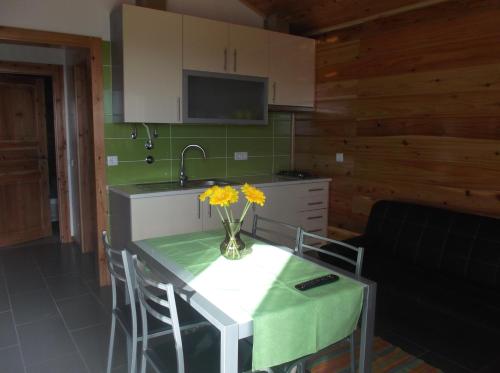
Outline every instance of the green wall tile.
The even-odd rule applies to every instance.
[[[170,139],[158,138],[153,139],[154,147],[151,151],[145,148],[145,139],[138,139],[134,140],[130,139],[105,139],[106,155],[116,155],[119,157],[119,161],[143,161],[148,155],[152,155],[156,160],[165,159],[170,159]]]
[[[110,91],[112,88],[112,83],[111,66],[104,66],[103,69],[103,87],[105,91]]]
[[[234,152],[248,152],[248,156],[273,156],[273,138],[259,138],[250,140],[242,138],[228,138],[228,158],[234,158]]]
[[[186,145],[191,144],[196,144],[202,146],[205,150],[208,158],[221,157],[226,157],[226,138],[176,138],[172,137],[172,148],[171,159],[180,159],[181,154],[182,150]],[[202,152],[196,149],[191,149],[186,152],[185,157],[188,158],[202,158]]]
[[[228,131],[227,133],[228,137],[273,137],[273,131],[272,122],[267,125],[233,125],[235,126],[228,125]]]
[[[104,66],[108,66],[111,65],[111,42],[107,41],[103,41],[102,44],[102,58],[103,64]]]
[[[186,160],[185,165],[185,172],[189,179],[193,180],[194,179],[221,178],[225,178],[226,170],[226,159],[216,158],[218,159],[190,159]],[[180,160],[172,160],[172,167],[173,171],[172,174],[173,180],[177,180],[178,178],[180,167]]]
[[[274,172],[276,173],[280,171],[289,170],[291,165],[291,160],[290,156],[275,156],[274,159]]]
[[[152,164],[148,164],[142,161],[136,162],[120,162],[118,166],[108,167],[106,169],[107,181],[108,185],[144,183],[152,182],[171,181],[171,160],[166,161],[157,161]]]
[[[291,119],[286,121],[280,120],[274,121],[274,136],[281,137],[290,137],[292,136],[291,131]]]
[[[266,174],[271,175],[273,167],[273,157],[257,157],[255,158],[250,158],[245,161],[236,161],[232,159],[228,159],[227,168],[227,177],[235,177],[249,175],[262,175]]]
[[[172,133],[172,137],[226,137],[226,125],[210,125],[202,124],[198,125],[194,124],[172,124],[171,127]]]
[[[275,138],[274,141],[275,142],[274,153],[276,155],[289,155],[291,152],[291,138]]]
[[[112,115],[112,94],[111,90],[104,90],[103,98],[104,110],[104,115]]]

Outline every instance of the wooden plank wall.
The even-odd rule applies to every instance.
[[[295,167],[332,177],[329,226],[362,233],[372,204],[379,199],[403,200],[500,217],[500,0],[469,0],[450,2],[368,23],[355,28],[337,31],[319,38],[317,52],[317,111],[313,114],[298,114],[296,126]],[[335,163],[335,152],[344,153],[345,163]]]

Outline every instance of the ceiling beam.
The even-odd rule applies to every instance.
[[[424,8],[442,3],[448,2],[453,0],[426,0],[417,3],[397,8],[354,20],[331,26],[317,29],[309,31],[304,33],[305,36],[316,36],[338,30],[348,28],[362,24],[379,19],[400,14],[407,12]]]

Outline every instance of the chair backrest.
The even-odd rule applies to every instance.
[[[112,291],[112,306],[114,310],[117,306],[117,283],[123,284],[123,289],[128,296],[131,304],[135,304],[135,281],[125,261],[126,251],[124,250],[116,250],[111,246],[107,232],[103,230],[102,237],[104,245],[107,262],[108,271],[109,271],[111,279]],[[135,318],[135,307],[132,307],[132,317]]]
[[[176,305],[174,289],[172,284],[159,282],[151,276],[151,272],[141,260],[135,255],[132,258],[137,288],[137,292],[141,307],[142,330],[148,331],[147,318],[148,313],[158,320],[172,327],[175,343],[178,373],[184,373],[184,359],[178,314]],[[148,342],[148,333],[143,333],[143,351],[147,350]]]
[[[361,247],[356,247],[343,242],[314,234],[301,230],[300,235],[298,249],[299,255],[302,255],[307,252],[310,251],[320,254],[320,258],[323,255],[334,259],[343,263],[347,263],[353,267],[353,272],[358,279],[361,275],[364,249]],[[329,246],[335,248],[332,250],[327,250],[322,247],[316,247],[305,243],[307,238],[321,241],[329,244]]]
[[[255,238],[260,238],[272,241],[276,243],[289,245],[296,252],[298,249],[298,245],[300,233],[300,227],[299,227],[286,223],[263,217],[256,214],[254,216],[252,228],[252,236]]]

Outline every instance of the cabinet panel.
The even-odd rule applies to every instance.
[[[123,103],[124,121],[132,122],[176,123],[180,121],[180,116],[182,72],[182,15],[133,6],[123,6],[122,13],[123,75]]]
[[[309,107],[314,107],[315,65],[315,41],[311,39],[281,33],[269,32],[269,74],[270,84],[269,103],[277,105],[285,105]]]
[[[183,194],[178,195],[148,198],[144,198],[132,200],[131,205],[131,218],[132,240],[137,240],[161,236],[202,231],[202,213],[197,194]]]
[[[269,72],[269,62],[268,58],[269,54],[269,32],[265,30],[261,29],[237,25],[230,25],[229,33],[230,37],[229,72],[241,75],[267,77]]]
[[[183,69],[225,73],[229,71],[229,52],[228,48],[229,42],[229,26],[227,23],[189,16],[183,16]]]

